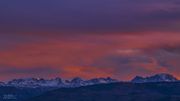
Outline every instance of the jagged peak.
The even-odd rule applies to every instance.
[[[151,82],[173,82],[179,80],[177,78],[170,74],[166,73],[158,73],[160,74],[156,74],[151,76],[145,77],[137,76],[130,81],[132,82],[138,83]]]
[[[85,81],[83,79],[79,77],[76,77],[72,79],[71,82],[80,82]]]
[[[77,87],[91,85],[105,83],[112,83],[116,80],[109,77],[105,78],[96,78],[88,80],[83,80],[82,78],[78,77],[76,77],[70,80],[65,80],[58,77],[57,77],[53,79],[34,78],[30,78],[20,79],[14,79],[6,83],[6,85],[10,86],[23,87],[34,87],[32,88],[39,87]]]

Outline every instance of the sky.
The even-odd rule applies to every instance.
[[[0,3],[0,81],[16,78],[24,78],[35,77],[50,78],[59,77],[67,79],[75,77],[81,77],[85,79],[88,79],[96,77],[111,77],[120,80],[129,80],[138,75],[146,76],[158,73],[170,73],[180,79],[180,18],[180,0],[1,0]]]

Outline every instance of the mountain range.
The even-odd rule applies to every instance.
[[[51,79],[35,78],[19,79],[14,79],[6,83],[2,82],[0,82],[1,87],[2,86],[6,86],[21,87],[32,88],[45,87],[49,87],[66,88],[71,88],[83,86],[93,85],[97,84],[110,83],[118,82],[118,80],[113,79],[109,77],[105,78],[95,78],[88,80],[84,80],[78,77],[77,77],[70,80],[64,80],[60,78]]]
[[[124,82],[119,80],[113,79],[109,77],[105,78],[95,78],[88,80],[84,80],[78,77],[76,77],[71,80],[64,80],[60,78],[50,79],[36,78],[18,79],[14,79],[10,81],[5,83],[6,82],[0,82],[0,86],[5,86],[22,87],[30,88],[45,87],[49,87],[66,88],[71,88],[85,86],[100,84],[114,83],[117,82]],[[151,76],[145,77],[137,76],[130,81],[123,81],[125,82],[140,83],[157,82],[174,82],[178,81],[178,79],[172,75],[164,73],[159,73],[161,74],[156,74]]]
[[[84,80],[78,77],[74,78],[71,80],[64,80],[60,78],[50,79],[37,78],[19,79],[15,79],[8,82],[0,82],[0,101],[100,101],[98,100],[107,101],[163,101],[171,101],[171,99],[173,99],[172,101],[180,101],[180,94],[179,92],[180,88],[180,84],[179,80],[172,75],[164,73],[163,73],[145,77],[137,76],[130,81],[119,81],[115,79],[109,78],[111,77],[103,78],[95,78],[88,80]],[[149,98],[148,100],[145,98]]]
[[[133,79],[132,78],[131,82],[136,83],[141,83],[156,82],[174,82],[178,81],[178,79],[172,75],[164,73],[159,73],[161,74],[156,74],[152,76],[145,77],[137,76]]]

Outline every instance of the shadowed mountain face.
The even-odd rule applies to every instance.
[[[143,83],[139,84],[129,83],[119,83],[109,84],[105,84],[90,86],[83,87],[77,88],[65,88],[52,91],[46,93],[40,96],[33,98],[30,100],[27,101],[180,101],[180,83],[178,82],[163,82],[161,83]]]
[[[146,77],[136,76],[133,80],[132,78],[131,82],[136,83],[140,83],[155,82],[176,82],[178,79],[172,75],[171,74],[161,73],[162,74],[157,74],[152,76]]]

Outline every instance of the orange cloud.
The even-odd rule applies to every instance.
[[[114,75],[122,72],[117,70],[117,68],[120,63],[112,64],[111,63],[112,67],[108,66],[108,68],[103,67],[103,68],[91,66],[101,59],[104,63],[103,58],[106,58],[110,56],[117,56],[121,57],[123,56],[127,56],[127,58],[137,57],[139,55],[148,55],[154,57],[150,50],[156,51],[157,49],[167,45],[175,45],[180,43],[179,39],[180,35],[175,33],[174,34],[166,33],[151,33],[147,34],[108,34],[100,35],[94,34],[90,35],[90,34],[86,35],[78,36],[74,38],[65,38],[61,40],[55,37],[47,40],[27,42],[19,44],[14,43],[10,48],[4,49],[0,51],[0,65],[8,67],[27,68],[37,67],[41,67],[60,68],[64,72],[59,74],[63,76],[69,78],[75,76],[81,76],[85,78],[88,78],[96,76],[100,77],[103,76],[114,76],[117,78],[119,77]],[[169,72],[165,67],[156,68],[160,66],[159,65],[156,60],[152,57],[152,62],[148,63],[129,63],[133,66],[139,66],[152,73],[161,72]],[[126,79],[136,74],[134,73],[130,76],[124,77]],[[166,35],[166,37],[162,36]],[[114,60],[117,61],[119,60]],[[108,65],[108,60],[107,63]],[[123,67],[118,67],[121,68]]]

